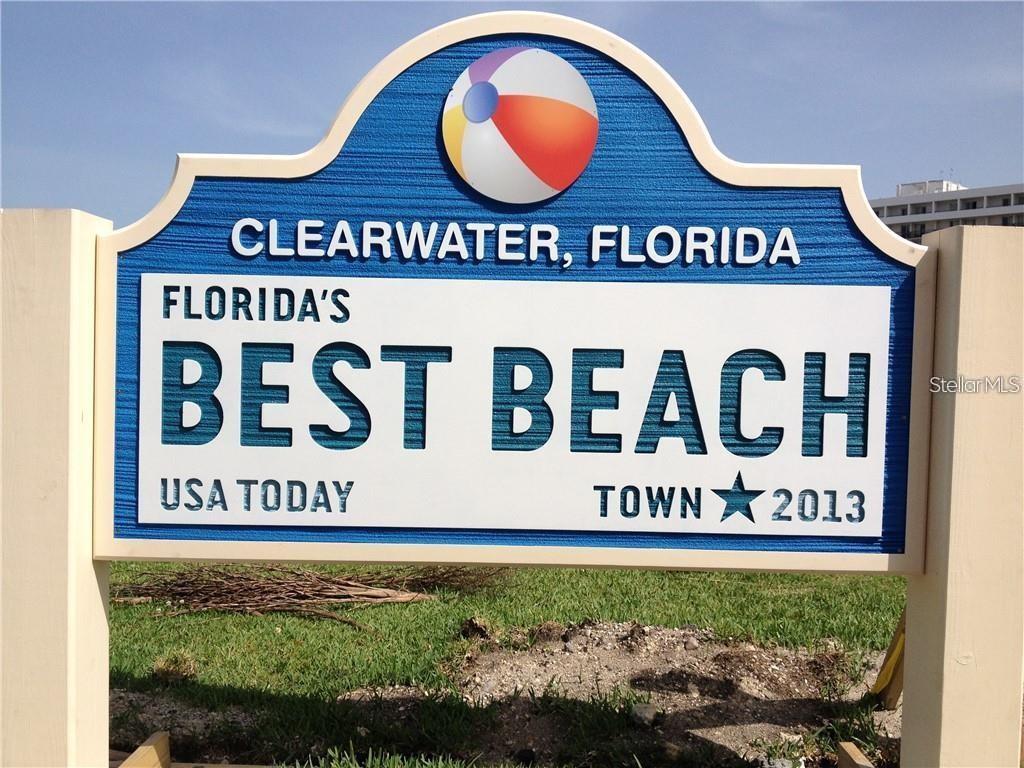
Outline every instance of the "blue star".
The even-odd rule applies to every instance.
[[[739,471],[731,489],[712,489],[712,491],[721,497],[726,502],[721,521],[725,520],[735,513],[740,513],[752,522],[755,522],[751,508],[751,502],[765,491],[761,490],[749,490],[745,488]]]

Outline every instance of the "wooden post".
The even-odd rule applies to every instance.
[[[960,392],[933,394],[926,573],[908,578],[901,767],[928,768],[961,766],[1014,767],[1019,761],[1024,643],[1024,520],[1022,490],[1024,399],[1021,394],[984,391],[984,377],[1021,376],[1024,315],[1024,229],[1005,227],[960,227],[926,235],[925,244],[938,250],[934,375],[950,383],[960,379]],[[983,382],[979,392],[966,382],[980,378]]]
[[[107,766],[108,757],[108,686],[107,563],[92,561],[93,347],[96,234],[109,231],[112,223],[74,210],[11,210],[0,213],[0,316],[3,320],[0,341],[0,766]]]

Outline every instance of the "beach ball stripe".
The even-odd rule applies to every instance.
[[[442,122],[442,136],[450,161],[459,175],[465,180],[465,173],[462,162],[462,144],[468,122],[461,108],[444,111]]]
[[[597,142],[598,124],[596,104],[587,83],[573,66],[553,53],[536,48],[516,47],[496,50],[475,61],[458,77],[444,105],[441,128],[443,143],[452,166],[462,179],[479,193],[501,202],[526,204],[546,200],[570,186],[586,168]]]

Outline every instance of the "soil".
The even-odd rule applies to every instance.
[[[687,745],[704,744],[710,753],[727,764],[729,756],[756,762],[766,752],[758,744],[798,741],[802,735],[820,728],[836,700],[855,701],[866,693],[864,679],[873,680],[884,654],[873,655],[863,676],[851,680],[846,654],[834,645],[815,651],[759,647],[749,643],[718,640],[708,631],[694,628],[672,629],[616,623],[596,623],[577,626],[540,628],[538,642],[525,649],[478,653],[469,658],[460,684],[466,699],[479,703],[508,699],[524,688],[540,691],[549,690],[573,699],[589,702],[616,691],[632,690],[641,696],[640,715],[655,713],[649,735],[664,745],[668,756]],[[486,757],[504,757],[512,747],[524,742],[543,762],[557,755],[561,733],[527,713],[519,718],[513,712],[487,740]],[[882,737],[899,738],[899,713],[877,713],[876,722]],[[638,727],[647,724],[638,717]]]
[[[813,650],[769,648],[712,636],[709,631],[692,628],[672,629],[621,623],[547,624],[518,635],[494,638],[486,627],[469,620],[462,634],[473,641],[455,680],[465,702],[494,711],[485,728],[471,735],[469,748],[457,750],[480,766],[511,760],[527,764],[627,764],[630,753],[643,754],[643,765],[802,765],[798,757],[772,763],[786,753],[785,744],[799,745],[805,736],[821,729],[842,701],[857,701],[866,691],[864,680],[873,680],[883,654],[873,654],[853,673],[848,655],[835,644]],[[231,759],[212,744],[203,749],[204,734],[253,727],[254,717],[233,708],[211,713],[178,703],[166,693],[134,693],[111,691],[112,744],[123,749],[143,731],[171,730],[173,744],[183,734],[196,748],[191,759]],[[389,707],[396,721],[419,718],[426,695],[420,688],[363,689],[341,694],[337,700],[356,706]],[[892,748],[899,736],[900,712],[875,712],[874,727],[880,741]],[[805,764],[830,764],[827,756]]]

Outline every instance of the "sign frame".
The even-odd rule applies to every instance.
[[[928,484],[931,401],[927,382],[931,374],[936,276],[934,254],[897,236],[876,217],[864,194],[858,166],[757,164],[735,162],[719,152],[691,101],[663,68],[632,44],[596,26],[570,18],[539,12],[496,12],[463,18],[429,30],[390,53],[365,76],[349,95],[325,137],[309,151],[292,156],[179,154],[171,186],[156,206],[138,222],[97,238],[93,548],[96,559],[176,560],[449,563],[629,567],[728,570],[922,573],[924,566],[924,538]],[[738,187],[838,188],[855,229],[884,254],[915,269],[915,293],[906,516],[904,551],[898,554],[455,544],[294,542],[132,539],[114,537],[114,448],[116,291],[118,254],[149,240],[171,222],[184,204],[197,177],[292,178],[310,175],[332,162],[366,108],[393,79],[410,66],[444,48],[462,41],[499,34],[522,34],[561,38],[596,50],[639,78],[660,99],[683,133],[697,162],[719,180]]]

